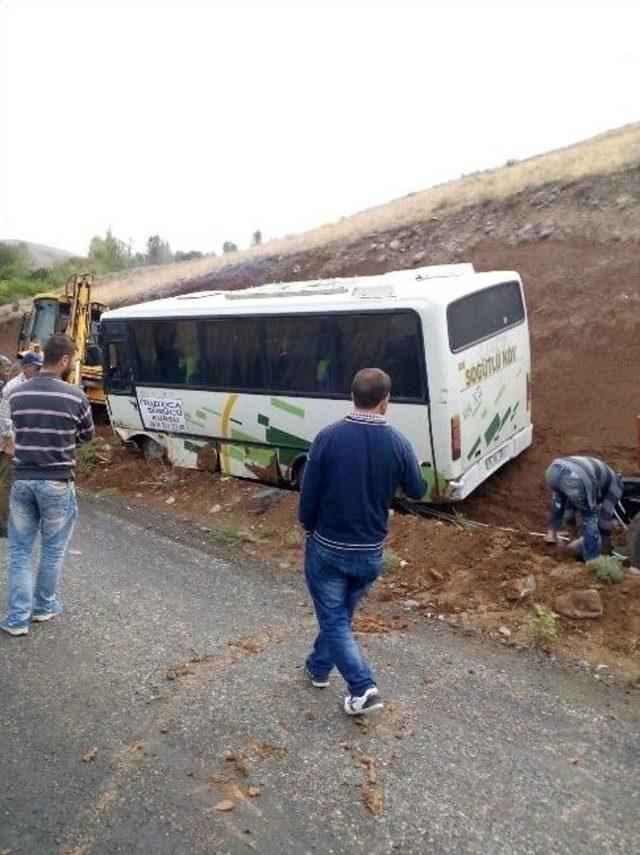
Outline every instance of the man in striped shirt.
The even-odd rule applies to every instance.
[[[93,438],[93,424],[90,406],[84,393],[65,381],[74,369],[76,361],[74,342],[65,335],[54,335],[45,342],[43,368],[38,376],[19,385],[8,396],[14,435],[13,442],[5,443],[5,449],[13,453],[14,481],[10,496],[9,549],[10,600],[8,614],[0,623],[0,629],[12,635],[27,635],[30,619],[39,622],[48,620],[63,609],[55,593],[64,557],[77,515],[74,484],[75,445]],[[31,553],[38,532],[41,536],[41,553],[34,589],[31,578]]]
[[[582,555],[585,562],[596,558],[600,553],[611,554],[611,541],[612,525],[616,506],[623,494],[623,485],[619,476],[601,460],[592,457],[570,456],[555,459],[546,471],[545,478],[547,484],[553,491],[548,532],[545,539],[549,543],[558,543],[557,532],[562,527],[563,519],[574,529],[576,510],[580,513],[582,525],[583,539]]]

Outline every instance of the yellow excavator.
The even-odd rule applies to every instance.
[[[24,316],[19,338],[19,351],[39,351],[49,336],[61,333],[68,335],[75,343],[78,360],[75,376],[69,380],[84,389],[91,404],[104,406],[106,402],[103,384],[103,372],[98,332],[100,317],[109,307],[91,299],[93,280],[92,273],[70,276],[66,284],[64,293],[45,293],[34,297],[32,311]]]

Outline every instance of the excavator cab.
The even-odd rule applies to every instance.
[[[109,308],[104,304],[91,300],[93,274],[71,275],[66,284],[64,294],[47,293],[34,297],[32,311],[25,316],[19,338],[19,351],[30,350],[39,351],[52,334],[65,334],[74,340],[79,361],[74,382],[84,389],[92,404],[106,404],[102,381],[101,352],[99,342],[99,326],[101,314]]]
[[[33,307],[30,313],[25,315],[19,338],[18,351],[31,350],[40,351],[44,343],[51,335],[62,332],[66,332],[69,318],[69,305],[61,302],[58,296],[50,294],[36,296],[33,301]]]

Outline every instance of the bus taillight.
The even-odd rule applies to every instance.
[[[459,415],[456,415],[451,418],[451,447],[452,459],[457,461],[461,456],[461,424]]]
[[[531,409],[531,388],[530,375],[527,371],[526,378],[526,407],[528,411]]]

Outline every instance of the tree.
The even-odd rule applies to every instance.
[[[133,257],[130,245],[124,241],[115,237],[109,227],[104,238],[97,236],[92,237],[89,247],[89,259],[95,262],[100,269],[105,272],[117,271],[131,266],[133,262]]]
[[[32,265],[32,261],[27,244],[22,242],[18,243],[0,242],[0,279],[8,278],[27,275]]]
[[[223,243],[222,249],[224,254],[227,254],[235,252],[239,249],[236,244],[228,240]]]
[[[155,265],[169,262],[173,260],[173,256],[168,242],[160,238],[160,235],[153,235],[148,238],[147,243],[146,263],[150,265]]]
[[[262,234],[260,230],[256,230],[252,235],[251,240],[251,245],[260,245],[262,242]]]
[[[194,250],[190,251],[176,251],[175,256],[175,261],[186,261],[202,257],[203,253],[199,251]]]

